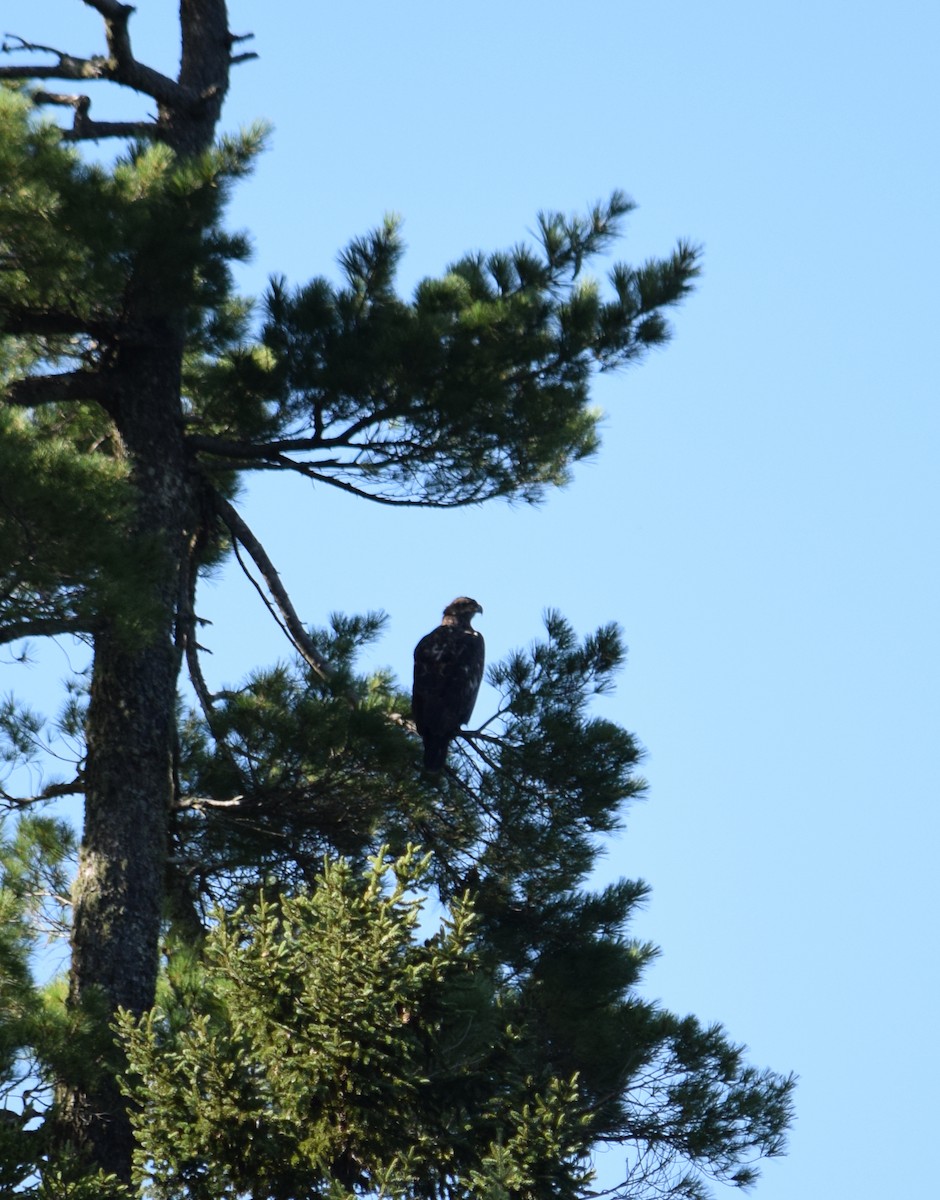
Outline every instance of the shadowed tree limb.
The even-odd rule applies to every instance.
[[[79,635],[86,632],[85,624],[78,617],[63,615],[27,618],[5,626],[0,626],[0,644],[7,644],[27,638],[42,637],[54,637],[64,635]]]
[[[46,404],[80,401],[100,400],[106,393],[100,374],[92,371],[78,370],[43,376],[30,376],[9,382],[5,390],[4,402],[17,407],[39,407]]]
[[[31,335],[39,337],[50,337],[86,334],[104,340],[120,332],[127,338],[142,336],[142,331],[131,322],[100,315],[85,315],[63,309],[38,309],[25,306],[15,306],[3,314],[4,333],[15,335]]]

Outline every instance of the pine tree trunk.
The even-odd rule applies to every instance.
[[[196,511],[184,440],[181,376],[187,314],[182,310],[191,291],[192,266],[174,238],[182,233],[181,247],[192,232],[185,206],[169,224],[153,231],[153,249],[136,262],[124,312],[126,327],[104,401],[128,461],[136,494],[136,532],[154,565],[142,633],[129,638],[126,626],[114,619],[96,630],[92,685],[86,725],[87,740],[85,821],[75,888],[69,1002],[74,1009],[93,1003],[106,1014],[123,1007],[138,1015],[154,1004],[165,883],[168,813],[172,795],[177,681],[180,661],[177,639],[181,569]],[[160,136],[183,160],[210,148],[228,86],[232,44],[225,0],[180,0],[181,52],[178,99],[158,102]],[[93,1165],[129,1180],[134,1137],[110,1063],[95,1079],[63,1079],[58,1090],[58,1129],[61,1139],[87,1155]],[[123,7],[116,20],[127,22]]]
[[[153,346],[126,348],[115,376],[114,420],[130,464],[138,501],[134,536],[144,540],[155,569],[140,600],[146,611],[141,631],[130,632],[125,622],[111,621],[96,633],[91,692],[86,724],[87,741],[85,822],[75,889],[69,1003],[74,1007],[96,1004],[105,1014],[123,1007],[140,1014],[154,1003],[165,872],[167,817],[173,784],[176,688],[180,661],[175,639],[181,558],[191,509],[182,434],[180,390],[181,335],[173,333]],[[111,1070],[105,1070],[98,1080],[66,1081],[60,1090],[59,1123],[63,1138],[104,1169],[128,1180],[133,1146],[130,1124]]]

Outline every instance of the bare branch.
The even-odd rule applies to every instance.
[[[232,535],[247,551],[261,574],[270,593],[274,600],[297,650],[312,669],[327,683],[334,675],[333,669],[316,648],[299,618],[277,572],[263,547],[233,506],[216,491],[213,498],[217,513]]]
[[[157,71],[137,61],[133,56],[127,22],[135,9],[112,0],[84,0],[104,17],[109,55],[86,58],[77,57],[52,47],[30,43],[16,35],[6,34],[15,44],[4,41],[0,50],[8,54],[17,50],[52,54],[58,59],[55,65],[30,66],[25,64],[0,68],[0,79],[24,79],[106,80],[138,91],[169,107],[183,107],[196,103],[200,98],[196,93]]]
[[[226,800],[222,800],[205,797],[192,797],[179,799],[172,804],[174,810],[183,810],[192,809],[203,810],[209,808],[234,808],[243,807],[245,798],[242,794]]]
[[[235,557],[245,576],[254,588],[265,607],[288,641],[292,641],[290,632],[285,623],[283,618],[259,581],[252,572],[242,556],[242,548],[238,540],[233,540],[232,546]]]
[[[72,128],[63,130],[62,137],[64,141],[98,140],[106,137],[157,138],[161,135],[159,127],[154,121],[96,121],[88,116],[91,103],[90,97],[84,95],[53,93],[42,91],[33,91],[32,96],[35,103],[71,107],[75,110]]]
[[[303,450],[314,450],[320,448],[321,440],[312,438],[258,444],[244,441],[199,434],[191,434],[186,436],[188,445],[195,450],[221,456],[230,459],[267,459],[278,456],[284,449]]]
[[[69,782],[50,783],[40,792],[34,796],[22,797],[12,795],[0,788],[0,803],[13,808],[25,808],[35,804],[43,803],[53,799],[84,793],[84,781],[80,776]]]
[[[199,647],[196,637],[195,595],[197,578],[196,558],[200,536],[198,531],[191,535],[187,552],[181,564],[176,630],[176,645],[184,654],[193,686],[207,721],[212,726],[213,698],[205,682],[198,656]]]
[[[185,654],[189,675],[207,723],[212,727],[214,715],[213,697],[209,690],[204,677],[199,659],[199,645],[192,636],[187,636],[185,642]]]
[[[79,122],[77,116],[73,128],[62,131],[62,140],[67,142],[94,141],[112,137],[125,138],[159,139],[162,133],[155,122],[144,121],[138,122],[115,122],[86,120]]]
[[[94,9],[102,15],[107,22],[122,22],[125,27],[130,16],[135,11],[133,6],[121,3],[120,0],[82,0],[87,6]]]
[[[173,107],[196,101],[198,97],[172,79],[138,62],[133,55],[128,28],[129,19],[135,10],[132,6],[112,0],[83,0],[86,4],[100,13],[105,21],[107,43],[110,54],[109,65],[111,69],[108,76],[112,81],[149,95],[160,103]]]
[[[76,57],[48,46],[29,42],[15,34],[6,33],[4,37],[11,40],[13,44],[5,40],[0,46],[0,52],[10,54],[20,50],[29,53],[46,53],[54,55],[58,60],[56,65],[29,66],[25,64],[0,68],[0,79],[55,79],[90,80],[107,77],[108,60],[101,56],[95,56],[89,59]]]
[[[22,619],[7,625],[0,625],[0,644],[7,644],[31,637],[52,637],[69,634],[78,635],[88,632],[86,625],[82,624],[77,616],[57,615]]]
[[[345,480],[322,473],[312,466],[308,468],[303,464],[294,464],[294,469],[311,479],[340,489],[358,497],[386,506],[420,508],[453,508],[468,507],[502,494],[495,490],[488,492],[482,490],[477,494],[451,499],[400,498],[372,493]]]
[[[311,437],[289,437],[261,444],[195,433],[189,435],[189,443],[196,449],[230,458],[261,458],[288,453],[313,451],[331,448],[357,447],[363,444],[353,441],[356,435],[373,426],[381,425],[396,415],[391,408],[375,410],[349,425],[339,433],[332,436],[323,436],[322,431]]]
[[[230,65],[234,65],[260,57],[256,52],[251,51],[247,51],[236,55],[231,55],[229,59]],[[240,43],[254,39],[254,34],[252,33],[241,35],[235,35],[229,32],[228,39],[230,48]]]
[[[476,504],[503,493],[480,487],[471,494],[449,499],[425,499],[418,497],[394,497],[371,492],[329,472],[373,469],[377,463],[371,461],[366,465],[357,465],[353,460],[327,459],[311,462],[301,462],[287,456],[287,451],[302,452],[338,446],[365,451],[369,446],[346,445],[341,438],[297,438],[259,444],[197,434],[187,436],[188,445],[195,450],[219,456],[218,465],[225,468],[243,470],[288,470],[379,504],[397,507],[455,508]],[[385,463],[396,463],[398,459],[390,456]]]
[[[196,638],[196,628],[198,621],[195,610],[196,585],[198,581],[197,558],[200,541],[200,532],[196,531],[191,537],[188,552],[184,557],[180,577],[177,629],[176,636],[177,646],[182,646],[190,678],[206,722],[216,742],[229,761],[236,774],[240,774],[240,767],[230,746],[219,731],[214,704],[217,697],[210,692],[204,677],[199,656],[200,647]],[[178,778],[173,792],[178,796],[180,791]],[[180,801],[177,807],[190,807],[184,802]]]

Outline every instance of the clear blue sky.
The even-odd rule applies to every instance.
[[[234,32],[254,31],[259,60],[236,68],[226,125],[267,117],[275,126],[270,150],[233,202],[232,224],[251,230],[257,252],[243,286],[258,293],[268,273],[335,273],[335,252],[393,209],[406,219],[405,289],[468,249],[505,247],[524,236],[539,208],[577,209],[621,186],[639,202],[618,256],[631,261],[668,251],[679,235],[705,244],[705,272],[698,292],[677,315],[674,344],[595,392],[607,415],[602,452],[538,510],[494,505],[456,513],[395,512],[284,479],[257,484],[244,497],[243,514],[263,538],[305,620],[319,624],[331,610],[386,609],[391,625],[375,657],[407,678],[412,647],[457,592],[478,597],[491,658],[538,636],[542,609],[557,606],[584,632],[615,618],[632,648],[619,693],[600,710],[635,731],[647,747],[650,793],[607,858],[608,872],[647,878],[654,895],[635,932],[663,947],[645,990],[672,1008],[722,1022],[757,1063],[801,1075],[790,1156],[766,1166],[758,1198],[923,1196],[935,1159],[937,1047],[938,617],[937,152],[939,8],[922,1],[631,4],[628,0],[308,3],[231,4]],[[250,592],[228,573],[203,596],[214,684],[285,653]],[[5,5],[4,28],[82,55],[100,49],[99,19],[77,0],[15,0]],[[140,0],[132,26],[142,60],[173,67],[174,4]]]

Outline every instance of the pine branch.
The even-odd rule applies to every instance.
[[[292,469],[315,481],[337,488],[350,494],[385,506],[419,508],[460,508],[478,504],[503,493],[494,490],[485,491],[482,484],[474,494],[445,499],[400,498],[370,492],[336,476],[328,475],[317,469],[319,464],[301,464],[293,463]],[[351,464],[342,464],[346,468],[351,469]]]
[[[291,439],[278,442],[259,444],[192,433],[186,439],[192,449],[217,456],[216,465],[224,469],[247,470],[288,470],[320,483],[335,487],[348,493],[386,506],[403,507],[453,508],[470,506],[504,493],[486,489],[482,483],[475,491],[454,498],[442,499],[400,498],[371,492],[335,475],[327,474],[331,470],[356,471],[356,462],[335,459],[301,463],[285,455],[284,450],[299,451],[322,449],[332,445],[345,445],[340,438],[324,439]],[[390,457],[383,463],[370,462],[357,468],[373,470],[377,466],[394,464],[399,461],[397,457]],[[371,447],[352,445],[352,449],[366,450]]]
[[[313,451],[337,447],[357,446],[352,439],[363,430],[388,420],[396,414],[390,409],[372,412],[366,417],[352,423],[340,433],[326,438],[320,434],[308,437],[283,438],[279,440],[262,443],[255,443],[203,434],[190,434],[187,440],[194,449],[229,458],[257,459],[262,458],[276,458],[288,453]]]

